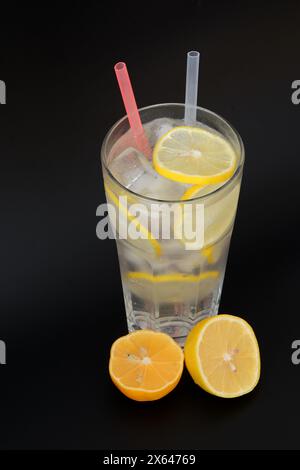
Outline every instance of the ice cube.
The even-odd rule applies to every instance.
[[[118,182],[125,186],[127,188],[131,188],[129,187],[146,172],[145,168],[144,163],[147,163],[146,157],[133,147],[129,147],[112,160],[109,165],[109,169]]]
[[[121,245],[121,242],[118,248],[120,257],[122,261],[122,266],[125,272],[130,271],[147,272],[151,272],[151,267],[148,262],[146,258],[142,256],[141,252],[133,246],[123,242]]]
[[[140,177],[136,179],[130,187],[131,190],[146,197],[150,197],[155,199],[172,201],[179,200],[184,192],[184,188],[178,183],[169,180],[161,176],[150,166],[149,171],[145,171]]]
[[[155,147],[154,146],[159,138],[170,130],[177,125],[175,121],[170,119],[164,118],[158,118],[160,119],[156,119],[150,123],[145,126],[146,133],[151,147]]]
[[[178,272],[185,273],[193,274],[195,270],[202,270],[204,269],[204,265],[205,263],[203,258],[199,252],[192,250],[185,250],[184,253],[180,259],[176,260],[176,269]]]
[[[168,200],[179,200],[184,191],[184,186],[178,183],[169,180],[159,175],[153,167],[151,162],[144,155],[134,148],[130,147],[114,158],[110,164],[110,170],[116,179],[127,188],[140,195],[157,199]]]

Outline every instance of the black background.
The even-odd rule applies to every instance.
[[[7,104],[0,107],[1,248],[0,269],[0,338],[7,344],[7,365],[0,365],[0,449],[299,449],[300,368],[291,363],[291,342],[300,337],[300,321],[298,297],[299,263],[298,241],[300,152],[299,133],[300,108],[291,103],[291,82],[299,78],[300,6],[295,2],[260,3],[231,1],[187,1],[179,3],[168,1],[107,3],[77,1],[63,7],[53,2],[1,11],[0,46],[0,77],[7,85]],[[107,371],[110,344],[119,336],[127,332],[115,242],[96,239],[96,208],[104,199],[99,157],[101,142],[107,130],[124,112],[113,70],[114,62],[125,59],[131,74],[139,107],[162,102],[182,102],[184,98],[186,52],[192,49],[201,50],[199,104],[219,113],[233,123],[243,137],[246,150],[246,163],[237,219],[232,240],[220,311],[242,316],[252,324],[259,340],[262,357],[262,376],[258,387],[251,395],[234,400],[221,400],[203,393],[186,373],[176,390],[159,402],[141,404],[126,399],[111,383]]]

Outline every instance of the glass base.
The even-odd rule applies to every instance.
[[[209,309],[202,310],[192,315],[192,318],[178,318],[178,316],[174,316],[152,319],[149,313],[140,311],[133,311],[128,317],[128,328],[129,332],[144,329],[151,329],[155,331],[159,331],[167,334],[172,337],[182,348],[185,345],[186,338],[190,331],[197,323],[205,318],[212,316],[217,315],[219,306],[219,302],[215,302]]]

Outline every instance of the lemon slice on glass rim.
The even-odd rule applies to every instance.
[[[161,175],[171,180],[183,183],[202,186],[224,182],[232,176],[236,168],[237,158],[234,150],[227,140],[220,135],[212,132],[202,127],[179,126],[172,129],[161,137],[157,142],[153,151],[153,164],[156,171]]]

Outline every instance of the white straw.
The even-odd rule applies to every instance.
[[[200,53],[196,51],[190,51],[187,55],[186,85],[185,106],[185,115],[184,119],[186,125],[193,125],[196,121],[198,86],[198,79],[199,65]]]

